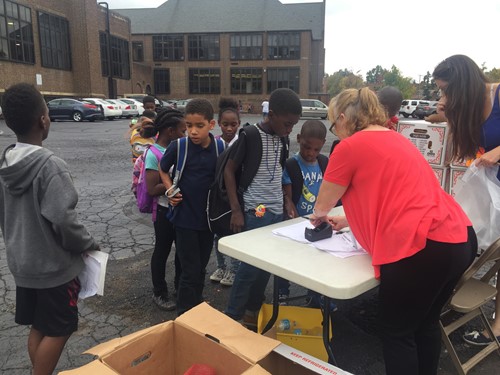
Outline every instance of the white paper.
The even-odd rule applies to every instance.
[[[96,294],[100,295],[104,295],[104,288],[106,269],[109,254],[101,251],[89,251],[82,254],[85,266],[81,273],[78,276],[80,281],[81,287],[79,295],[79,299],[84,299]]]
[[[273,234],[291,239],[298,242],[311,245],[319,250],[325,251],[338,257],[345,258],[352,256],[366,254],[366,251],[364,250],[351,232],[334,233],[331,238],[313,242],[308,241],[305,237],[305,228],[313,228],[309,221],[305,220],[301,222],[273,230]]]

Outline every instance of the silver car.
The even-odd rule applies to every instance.
[[[328,115],[328,106],[322,102],[318,100],[312,99],[300,99],[302,106],[302,117],[319,117],[323,119],[326,119]]]

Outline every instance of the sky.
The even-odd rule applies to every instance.
[[[378,65],[389,70],[394,64],[404,77],[409,77],[419,82],[427,72],[432,73],[435,66],[445,58],[455,54],[464,54],[470,57],[480,66],[484,65],[487,70],[500,67],[500,0],[476,0],[472,2],[462,2],[455,0],[420,0],[413,2],[398,0],[326,0],[325,31],[325,73],[331,74],[342,69],[347,69],[366,78],[366,73]],[[166,0],[107,0],[110,9],[156,7],[162,4]],[[322,2],[317,0],[280,0],[284,3]]]

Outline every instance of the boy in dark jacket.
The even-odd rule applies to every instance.
[[[6,148],[0,158],[0,225],[5,242],[8,265],[16,284],[16,324],[31,325],[28,341],[28,351],[33,367],[33,374],[52,374],[66,342],[72,333],[77,330],[78,320],[77,300],[80,287],[78,276],[84,266],[81,253],[88,250],[98,250],[99,247],[83,225],[79,223],[75,209],[78,199],[69,170],[64,162],[42,146],[42,141],[47,138],[50,126],[48,110],[42,95],[31,85],[23,83],[8,88],[3,96],[2,106],[6,124],[17,135],[17,143]]]

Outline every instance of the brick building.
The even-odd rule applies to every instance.
[[[271,91],[279,87],[290,87],[302,97],[321,97],[323,90],[324,64],[324,2],[296,4],[283,4],[278,0],[168,0],[156,9],[121,9],[115,10],[131,19],[132,39],[132,76],[134,81],[134,92],[141,90],[150,91],[161,97],[184,98],[202,95],[215,103],[219,96],[233,96],[242,101],[244,107],[251,103],[256,108]]]
[[[321,97],[324,72],[324,3],[282,4],[277,0],[169,0],[155,9],[131,9],[109,10],[95,0],[0,0],[0,94],[11,84],[22,81],[36,84],[47,99],[59,96],[84,97],[92,96],[107,97],[122,96],[133,93],[151,93],[163,98],[183,98],[203,96],[216,103],[220,96],[230,95],[240,100],[246,107],[251,104],[260,109],[260,102],[276,87],[290,87],[302,97]],[[107,33],[108,19],[110,38]]]
[[[35,84],[47,99],[60,96],[83,97],[93,96],[108,97],[108,79],[107,40],[106,27],[107,13],[105,8],[97,5],[96,0],[0,0],[0,94],[9,86],[20,81]],[[130,92],[132,88],[130,58],[130,21],[118,13],[110,11],[109,15],[111,35],[111,44],[113,83],[116,92]]]

